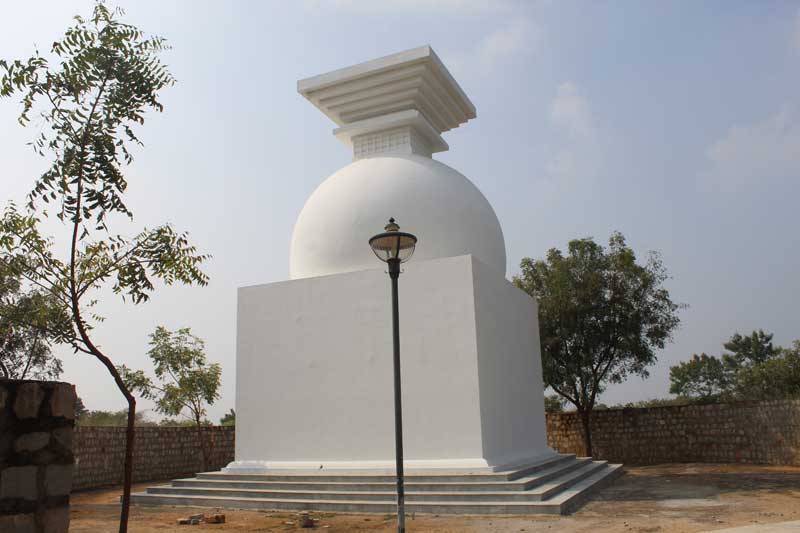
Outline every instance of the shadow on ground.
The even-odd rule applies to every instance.
[[[662,465],[627,468],[624,478],[610,486],[592,499],[596,501],[658,501],[668,499],[704,499],[715,498],[727,493],[757,492],[761,494],[770,493],[783,493],[800,490],[800,468],[744,465],[684,464],[686,465]]]

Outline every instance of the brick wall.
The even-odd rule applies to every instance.
[[[134,481],[150,481],[192,476],[204,469],[195,427],[137,427],[135,435],[134,462]],[[75,429],[75,468],[73,485],[75,489],[84,489],[122,483],[125,447],[125,427],[90,427],[80,426]],[[213,446],[210,456],[209,471],[219,470],[234,459],[234,427],[214,427],[207,431],[207,435]]]
[[[67,533],[69,526],[69,498],[73,465],[72,440],[75,402],[76,396],[74,386],[67,383],[1,379],[0,384],[0,532],[32,532]]]
[[[592,418],[592,438],[595,458],[626,464],[653,464],[675,462],[735,462],[782,465],[800,465],[800,400],[750,402],[697,406],[674,406],[638,409],[615,409],[596,411]],[[559,452],[583,455],[583,429],[578,413],[547,414],[548,445]]]

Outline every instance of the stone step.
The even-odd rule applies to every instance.
[[[407,512],[454,514],[505,514],[566,513],[573,509],[606,483],[622,473],[621,465],[609,465],[604,462],[591,462],[569,471],[557,478],[528,491],[502,491],[480,492],[461,491],[441,492],[407,492]],[[391,513],[396,511],[393,492],[384,490],[373,492],[353,491],[349,492],[333,491],[268,491],[248,489],[219,489],[204,487],[153,487],[146,493],[132,494],[132,503],[146,505],[167,505],[232,508],[373,513]]]
[[[354,482],[394,482],[395,477],[393,473],[367,474],[350,471],[335,472],[328,471],[321,473],[287,473],[251,474],[220,472],[206,472],[197,474],[197,479],[214,480],[265,481],[278,481],[335,482],[344,480]],[[479,480],[484,481],[512,481],[532,474],[538,471],[549,468],[561,463],[568,462],[576,458],[575,454],[558,454],[541,461],[512,470],[500,472],[453,473],[445,471],[441,473],[421,472],[408,471],[405,475],[406,479],[423,482],[466,482]]]
[[[602,465],[591,470],[592,474],[583,478],[574,477],[575,482],[562,492],[547,500],[541,501],[457,501],[451,500],[429,501],[409,501],[406,506],[406,512],[445,514],[563,514],[573,509],[606,483],[622,473],[621,465]],[[163,505],[282,510],[304,510],[330,512],[378,513],[392,513],[396,511],[395,501],[303,499],[265,498],[252,497],[248,498],[201,495],[136,493],[132,495],[132,502],[141,505]],[[464,496],[464,492],[457,495]]]
[[[624,473],[623,465],[619,464],[610,464],[592,475],[581,480],[547,501],[559,505],[561,509],[561,514],[567,514],[573,512],[588,499]]]
[[[306,500],[349,501],[394,501],[396,494],[390,487],[384,487],[380,490],[355,490],[351,487],[344,487],[334,491],[322,490],[317,487],[308,487],[303,490],[277,490],[243,489],[224,487],[173,487],[149,487],[146,493],[160,495],[215,496],[219,497]],[[409,485],[406,494],[407,501],[446,501],[457,502],[468,501],[503,502],[543,500],[593,474],[606,466],[605,462],[591,462],[583,465],[577,470],[568,472],[542,487],[526,491],[506,491],[502,485],[491,491],[458,491],[418,492]]]
[[[213,496],[240,499],[246,498],[342,501],[380,501],[391,502],[395,500],[397,494],[392,490],[368,491],[349,490],[345,491],[303,490],[289,490],[271,491],[247,489],[188,487],[152,487],[147,490],[148,494],[162,494],[196,496]],[[408,502],[440,501],[457,502],[477,501],[490,502],[506,502],[543,500],[560,489],[554,487],[566,488],[606,466],[603,464],[588,464],[575,473],[567,474],[541,491],[491,491],[481,492],[471,491],[433,492],[415,492],[410,486],[405,494]]]
[[[561,476],[551,481],[533,488],[524,492],[534,499],[541,500],[546,500],[587,478],[607,468],[608,464],[606,461],[590,461],[589,463],[575,470],[568,472]]]
[[[353,491],[357,492],[376,491],[395,491],[396,482],[392,476],[391,481],[381,482],[347,481],[265,481],[214,479],[203,477],[174,480],[171,486],[176,487],[246,489],[272,491],[301,491],[306,490],[329,491]],[[511,481],[445,481],[425,482],[413,477],[406,477],[405,487],[409,491],[422,492],[475,491],[524,491],[558,477],[590,462],[589,458],[572,459],[559,461],[554,465],[530,475]]]

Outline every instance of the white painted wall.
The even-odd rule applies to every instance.
[[[390,287],[388,275],[379,269],[243,288],[239,290],[237,348],[237,461],[295,462],[390,461],[394,455]],[[406,455],[408,459],[480,458],[481,452],[475,335],[469,257],[410,263],[400,280],[401,344]]]
[[[390,281],[383,268],[251,287],[239,289],[237,345],[237,415],[236,460],[230,469],[361,468],[391,468],[394,455]],[[541,386],[537,384],[538,353],[535,344],[535,307],[492,268],[476,263],[470,255],[409,263],[400,278],[401,346],[405,448],[408,467],[478,468],[496,466],[509,457],[537,457],[546,452],[543,416],[530,411],[542,408]]]
[[[547,445],[538,321],[538,307],[534,299],[478,260],[473,260],[482,434],[484,456],[490,464],[498,465],[524,462],[530,459],[532,450],[550,453]]]

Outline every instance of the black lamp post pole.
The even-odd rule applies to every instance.
[[[400,226],[391,217],[388,224],[384,227],[385,232],[374,236],[369,239],[369,244],[376,256],[388,264],[388,271],[391,281],[392,305],[393,354],[394,388],[395,434],[396,468],[398,524],[398,533],[405,533],[404,488],[403,456],[401,379],[400,356],[399,316],[398,295],[398,280],[400,273],[400,264],[410,258],[414,251],[417,243],[417,238],[411,233],[399,232]]]
[[[400,272],[400,260],[394,259],[388,261],[388,269],[391,280],[392,298],[393,349],[394,373],[394,392],[395,426],[396,468],[397,488],[398,532],[405,533],[404,494],[403,451],[402,424],[400,354],[398,290],[398,280]]]

